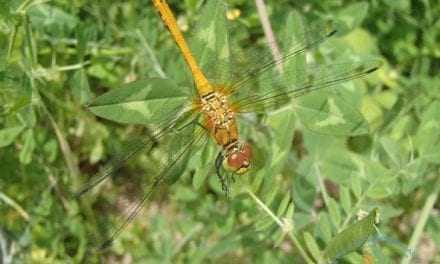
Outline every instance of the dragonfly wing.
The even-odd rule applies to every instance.
[[[342,98],[338,98],[334,93],[336,89],[326,89],[329,88],[339,88],[341,83],[360,78],[365,76],[377,70],[381,63],[377,60],[325,65],[309,65],[301,76],[287,76],[271,79],[267,87],[263,86],[260,92],[245,96],[234,98],[233,103],[234,107],[239,113],[256,112],[264,112],[278,108],[290,102],[292,98],[296,98],[319,90],[325,90],[326,94],[320,93],[315,97],[314,102],[307,100],[297,100],[296,105],[304,117],[307,123],[315,124],[312,127],[326,126],[330,127],[335,125],[350,124],[352,130],[359,126],[362,127],[363,117],[355,110],[346,104]],[[296,84],[291,82],[301,80]],[[273,86],[279,86],[279,89]]]
[[[280,59],[274,59],[272,54],[268,49],[261,50],[263,49],[256,50],[251,48],[246,52],[236,56],[233,56],[233,63],[234,71],[239,78],[235,78],[229,85],[228,90],[233,96],[240,96],[241,90],[245,87],[251,88],[255,82],[257,82],[262,75],[268,72],[278,70],[278,66],[283,65],[303,54],[307,51],[315,48],[328,39],[337,33],[337,31],[331,23],[316,25],[307,30],[305,30],[296,36],[296,41],[291,44],[284,52]],[[248,91],[243,91],[243,93],[248,93]]]
[[[143,151],[149,152],[164,136],[175,128],[180,124],[184,124],[184,122],[191,122],[187,120],[197,119],[197,115],[191,111],[182,112],[182,109],[174,109],[174,114],[171,114],[169,118],[161,122],[156,129],[152,133],[143,135],[142,137],[131,141],[122,146],[122,150],[114,156],[110,162],[86,183],[75,192],[75,197],[80,197],[99,184],[107,179],[123,166],[130,159],[134,157]]]
[[[253,83],[264,73],[276,69],[280,65],[284,64],[309,50],[314,48],[337,32],[330,23],[329,24],[312,26],[309,29],[299,33],[294,42],[285,51],[285,55],[275,61],[272,54],[267,48],[253,45],[244,50],[233,43],[230,43],[221,50],[217,49],[216,53],[204,52],[202,68],[213,85],[223,86],[225,91],[230,94],[234,95],[242,93],[247,95],[248,91],[244,87],[252,87]],[[226,58],[219,58],[217,54],[226,52],[230,55]],[[266,43],[264,44],[269,46],[273,43]],[[229,27],[227,31],[232,31]]]
[[[189,158],[189,153],[194,150],[195,146],[206,143],[207,139],[209,138],[205,130],[194,123],[192,123],[172,133],[173,138],[169,142],[171,148],[165,153],[166,155],[165,161],[161,162],[156,170],[157,172],[156,176],[141,187],[142,193],[136,200],[126,211],[126,213],[117,218],[116,223],[108,230],[108,234],[104,240],[93,241],[99,245],[99,249],[104,249],[111,245],[112,243],[140,212],[145,204],[155,191],[165,180],[171,178],[175,173],[180,175],[184,172],[184,167]],[[99,243],[99,241],[104,241],[103,243]],[[169,140],[166,136],[165,140]]]
[[[98,97],[88,104],[88,109],[96,115],[106,119],[113,120],[122,123],[129,123],[148,124],[153,130],[153,132],[127,144],[123,145],[122,149],[109,164],[108,164],[87,183],[76,192],[76,196],[80,196],[98,184],[106,179],[122,166],[125,162],[143,150],[150,150],[160,138],[170,130],[175,127],[180,126],[189,120],[196,118],[196,114],[190,109],[184,106],[188,103],[188,99],[185,93],[171,81],[166,79],[152,78],[146,80],[142,80],[126,84],[121,88],[112,90]]]

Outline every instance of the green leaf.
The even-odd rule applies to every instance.
[[[343,98],[341,93],[337,95],[326,91],[322,91],[318,92],[314,92],[300,98],[296,107],[298,115],[301,121],[308,129],[321,133],[333,135],[353,135],[351,136],[366,134],[369,130],[368,123],[356,108],[349,104]]]
[[[309,232],[305,232],[304,235],[304,239],[307,247],[312,256],[313,256],[319,263],[322,258],[322,254],[320,250],[318,245],[313,237]]]
[[[387,181],[381,181],[376,184],[370,188],[369,189],[367,193],[368,197],[372,198],[373,199],[383,199],[398,193],[398,182],[392,179],[391,179]]]
[[[87,77],[86,71],[83,69],[79,69],[79,70],[75,72],[71,81],[71,85],[73,90],[73,94],[82,106],[83,103],[84,104],[90,100],[93,95],[90,89],[89,84]]]
[[[190,39],[191,49],[205,73],[211,79],[224,81],[228,74],[229,69],[223,69],[220,67],[215,67],[219,64],[226,65],[230,58],[229,39],[228,29],[226,23],[226,17],[225,19],[226,9],[224,3],[219,0],[209,0],[200,13],[200,17],[194,37]]]
[[[37,4],[39,5],[34,5],[30,8],[28,13],[31,19],[32,24],[39,28],[45,29],[45,31],[53,35],[63,35],[66,30],[73,30],[78,23],[78,18],[70,14],[65,12],[61,9],[57,7],[46,4]]]
[[[24,139],[24,145],[20,152],[19,157],[21,163],[25,164],[29,164],[32,160],[32,154],[35,148],[35,143],[34,134],[32,129],[28,129],[23,135]]]
[[[87,45],[91,40],[92,42],[93,38],[96,34],[96,28],[91,25],[87,23],[81,23],[77,28],[77,32],[76,32],[78,43],[77,50],[78,58],[80,61],[84,61],[84,56],[86,55],[87,49],[88,51]]]
[[[294,11],[289,13],[286,21],[285,30],[285,39],[283,43],[285,47],[290,48],[298,42],[299,38],[303,37],[305,27],[304,22],[304,17],[298,11]],[[304,53],[296,56],[294,60],[289,60],[287,64],[283,65],[283,68],[285,72],[284,75],[295,76],[291,79],[291,83],[301,83],[305,75],[306,69],[306,54]]]
[[[97,63],[93,64],[87,68],[87,74],[91,76],[100,79],[103,84],[107,86],[110,84],[119,83],[120,78],[118,80],[117,76],[114,71],[115,71],[115,63],[111,62],[106,62],[108,63],[101,63],[97,64]]]
[[[218,150],[211,142],[204,145],[200,151],[195,152],[190,161],[189,169],[195,170],[192,181],[192,184],[195,189],[200,189],[209,175],[212,175],[212,169],[210,169],[214,167],[213,161],[215,160]],[[221,189],[218,190],[221,192]]]
[[[371,236],[376,232],[375,226],[378,222],[378,209],[373,209],[368,216],[354,224],[348,227],[344,230],[335,236],[329,243],[324,251],[324,256],[326,260],[330,262],[334,260],[338,259],[351,252],[355,251],[361,247],[368,239]]]
[[[262,199],[266,205],[270,205],[273,202],[281,187],[280,185],[274,185],[276,186],[271,186],[271,188],[268,188],[263,191],[264,195],[263,199]],[[270,185],[265,185],[268,186]]]
[[[422,123],[418,129],[415,139],[415,145],[422,158],[428,160],[431,162],[436,163],[440,163],[440,151],[438,151],[438,145],[440,142],[440,123],[438,120],[438,116],[440,116],[440,103],[435,101],[429,105],[428,109],[424,113],[422,119]]]
[[[360,198],[362,194],[362,185],[361,180],[359,176],[354,176],[356,177],[352,177],[351,182],[350,180],[351,189],[356,197],[357,199],[361,199]]]
[[[293,111],[291,108],[285,107],[273,113],[267,117],[266,121],[266,125],[273,128],[272,147],[272,152],[273,157],[270,161],[270,172],[272,175],[276,175],[280,172],[284,165],[287,160],[290,150],[291,143],[293,139],[293,132],[295,125],[295,120]]]
[[[0,1],[0,13],[1,17],[8,19],[11,17],[12,17],[11,2],[9,1]]]
[[[398,179],[399,179],[395,173],[384,166],[382,163],[374,161],[365,160],[364,163],[365,164],[366,180],[372,185],[368,189],[367,196],[374,199],[382,199],[386,197],[390,196],[398,192]]]
[[[198,151],[197,147],[194,143],[194,137],[200,138],[200,133],[202,129],[194,124],[190,124],[185,126],[181,129],[175,132],[170,140],[163,145],[162,148],[167,150],[167,161],[162,164],[164,170],[169,164],[174,164],[171,169],[167,171],[167,177],[166,181],[170,184],[175,182],[186,172],[186,168],[189,160],[193,152]],[[182,158],[180,157],[184,151],[186,151]]]
[[[0,147],[5,147],[13,143],[16,137],[23,131],[24,127],[22,126],[17,126],[19,127],[15,127],[5,128],[0,130]]]
[[[377,51],[377,47],[375,42],[375,38],[367,31],[360,28],[357,28],[342,38],[342,39],[346,46],[348,46],[357,54],[367,56],[371,56],[372,53],[376,53]]]
[[[90,153],[89,160],[91,164],[95,164],[97,162],[102,159],[104,152],[104,147],[102,141],[103,140],[96,140],[94,145]]]
[[[354,28],[360,26],[360,25],[365,18],[368,13],[369,6],[368,3],[364,2],[358,2],[350,5],[341,10],[338,15],[338,19],[344,22],[350,28]]]
[[[319,228],[321,232],[324,242],[328,243],[331,239],[332,235],[332,229],[328,213],[324,212],[321,212],[319,218]]]
[[[381,138],[381,143],[383,147],[383,148],[388,156],[394,164],[395,167],[400,166],[400,165],[404,159],[403,159],[402,155],[406,153],[401,149],[399,144],[397,142],[393,141],[386,137]]]
[[[340,191],[340,199],[342,207],[343,208],[345,213],[347,214],[350,212],[351,208],[351,200],[350,193],[349,189],[344,186],[341,186]]]
[[[278,216],[282,216],[290,204],[291,199],[290,194],[291,193],[287,193],[284,196],[282,200],[279,204],[276,214]]]
[[[328,212],[329,210],[330,217],[335,227],[338,229],[340,225],[341,221],[341,215],[338,203],[332,198],[330,197],[328,205]]]
[[[285,218],[290,219],[288,220],[292,220],[293,218],[293,217],[295,210],[295,206],[293,202],[290,202],[285,214]]]
[[[113,90],[96,98],[89,106],[90,111],[96,115],[103,118],[122,123],[131,124],[141,124],[156,125],[167,118],[170,118],[183,108],[183,104],[188,103],[188,97],[182,88],[176,86],[172,81],[165,79],[153,78],[123,85],[121,88]]]
[[[193,189],[186,187],[181,187],[174,197],[172,197],[178,201],[183,202],[194,201],[198,198],[198,194]]]
[[[56,160],[59,148],[58,149],[58,144],[56,140],[54,139],[50,140],[49,139],[43,147],[44,155],[46,155],[46,159],[50,162],[54,162]]]
[[[343,184],[348,184],[351,180],[352,176],[359,170],[359,165],[355,162],[356,160],[351,153],[341,148],[331,148],[331,152],[325,153],[326,155],[324,156],[322,169],[326,177],[338,183]]]

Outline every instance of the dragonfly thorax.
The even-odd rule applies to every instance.
[[[217,92],[211,92],[201,97],[201,111],[205,114],[206,126],[215,140],[223,149],[222,154],[220,156],[222,161],[220,163],[226,170],[239,174],[245,173],[250,167],[252,152],[250,145],[246,143],[240,143],[238,139],[238,131],[235,119],[235,114],[228,104],[227,96]]]
[[[227,100],[226,96],[220,93],[216,92],[211,92],[201,97],[201,109],[205,116],[205,121],[206,127],[211,133],[211,134],[215,140],[220,146],[224,147],[231,144],[233,142],[237,141],[238,137],[238,133],[235,118],[235,114],[230,107]]]

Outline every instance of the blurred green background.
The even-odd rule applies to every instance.
[[[350,91],[349,103],[363,114],[370,129],[367,134],[352,136],[317,133],[304,127],[290,107],[266,114],[247,117],[241,124],[241,132],[255,147],[260,159],[257,172],[240,176],[230,200],[224,198],[213,168],[217,149],[213,145],[193,153],[183,169],[158,189],[142,211],[110,248],[98,254],[92,250],[123,219],[124,211],[137,202],[144,189],[176,143],[165,138],[152,153],[145,152],[130,160],[112,178],[77,200],[72,194],[123,149],[127,141],[143,137],[150,127],[122,124],[97,117],[87,109],[86,103],[95,97],[121,87],[125,83],[155,77],[167,77],[191,94],[190,77],[175,45],[149,1],[23,0],[1,0],[0,8],[0,263],[31,263],[302,263],[322,260],[335,234],[355,223],[359,212],[367,213],[377,207],[380,215],[377,234],[359,232],[356,237],[368,239],[364,245],[340,259],[338,263],[359,263],[373,259],[377,263],[439,263],[440,225],[438,204],[440,161],[440,78],[438,73],[440,65],[440,3],[428,0],[324,1],[266,1],[270,21],[280,47],[287,47],[299,28],[321,21],[336,20],[345,30],[313,52],[321,62],[330,63],[334,60],[349,61],[374,57],[383,60],[383,66],[369,77],[344,84],[340,90]],[[232,0],[224,7],[232,30],[229,37],[239,51],[262,50],[267,45],[254,1]],[[170,1],[182,30],[191,35],[196,27],[203,31],[207,18],[201,15],[206,0]]]

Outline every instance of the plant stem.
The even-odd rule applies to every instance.
[[[16,202],[5,194],[1,192],[0,193],[0,200],[7,204],[13,208],[19,213],[21,217],[27,221],[29,221],[29,214]]]
[[[264,0],[255,0],[256,5],[259,16],[264,32],[265,35],[272,53],[274,60],[278,61],[281,60],[282,56],[274,35],[268,16],[266,5],[265,6]],[[283,72],[283,68],[281,63],[277,65],[277,70],[281,73]]]
[[[15,42],[18,29],[19,25],[15,24],[13,28],[9,38],[8,48],[7,55],[7,61],[9,62],[10,59],[12,55],[12,51],[14,47]]]
[[[433,191],[428,197],[423,208],[419,219],[414,230],[409,243],[408,248],[413,252],[414,252],[419,242],[424,228],[432,210],[436,201],[437,201],[439,190],[440,192],[440,177],[438,177]],[[414,254],[408,254],[402,259],[401,264],[407,264],[411,263],[411,260]]]
[[[315,168],[317,176],[318,183],[320,187],[324,202],[327,208],[329,208],[330,198],[330,197],[325,186],[323,179],[321,175],[321,171],[320,171],[318,163],[317,165],[316,163]]]
[[[22,3],[20,5],[17,9],[16,11],[17,13],[24,12],[26,8],[30,5],[33,0],[27,0]]]
[[[250,189],[246,189],[246,191],[257,204],[268,214],[283,231],[284,232],[286,232],[289,237],[292,241],[295,246],[298,250],[301,255],[308,264],[313,263],[315,263],[310,258],[303,247],[301,245],[297,238],[293,235],[291,230],[287,229],[282,221],[264,204]]]

